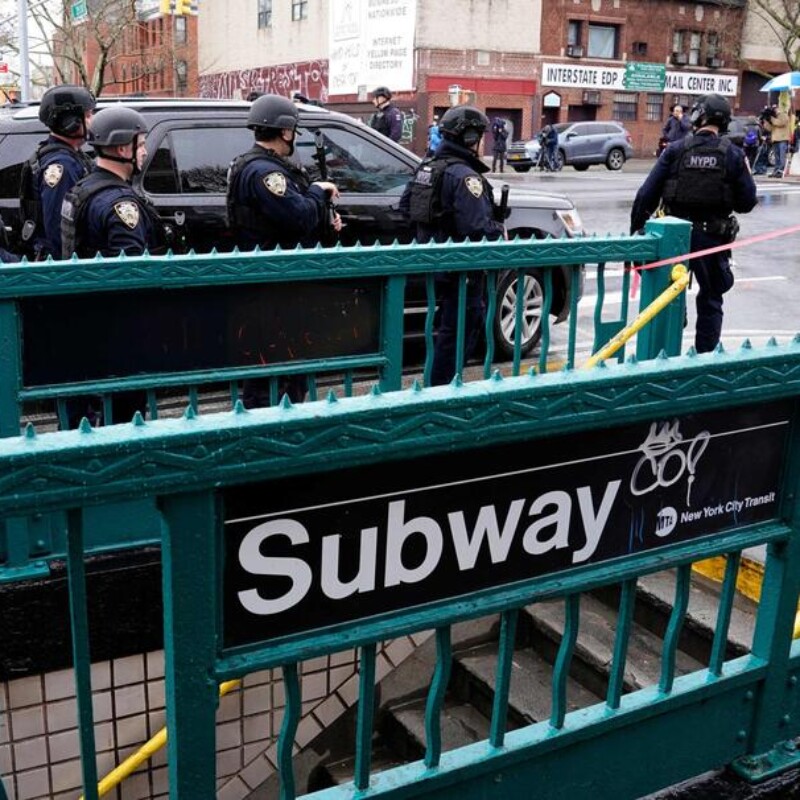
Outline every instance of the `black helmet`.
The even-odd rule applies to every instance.
[[[297,127],[299,116],[297,107],[292,101],[285,97],[273,94],[267,94],[259,97],[253,102],[248,116],[247,125],[249,129],[265,128],[278,129],[289,129],[293,130]]]
[[[90,143],[93,147],[116,146],[133,143],[138,134],[143,134],[147,132],[147,125],[143,117],[136,110],[120,105],[114,105],[102,109],[96,113],[92,120],[90,128]]]
[[[698,98],[691,110],[690,121],[694,128],[699,128],[709,124],[719,127],[719,133],[726,133],[731,119],[731,110],[729,102],[722,96],[718,94],[708,94]]]
[[[443,135],[448,138],[459,141],[468,147],[475,145],[480,139],[483,134],[489,127],[489,119],[478,109],[471,106],[457,106],[447,110],[440,120],[439,126]]]
[[[59,135],[70,137],[85,136],[84,121],[86,113],[92,111],[95,107],[96,102],[92,93],[84,87],[75,85],[61,85],[49,88],[42,97],[39,108],[39,118],[50,130]]]
[[[392,98],[392,92],[385,86],[378,86],[372,93],[373,98],[380,96],[382,96],[389,100]]]

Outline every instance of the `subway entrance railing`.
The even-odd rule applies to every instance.
[[[363,362],[316,361],[309,373],[374,367],[378,389],[360,396],[347,391],[302,405],[203,413],[197,387],[232,382],[248,377],[297,370],[298,364],[196,368],[31,386],[25,379],[27,296],[81,295],[99,273],[85,262],[1,273],[3,339],[20,343],[4,356],[4,439],[0,440],[0,513],[4,522],[3,579],[11,583],[46,574],[53,557],[66,561],[84,794],[95,798],[98,775],[90,661],[92,642],[85,557],[146,545],[161,546],[170,798],[215,797],[215,719],[219,683],[271,668],[282,672],[286,703],[275,755],[284,799],[299,796],[292,765],[293,745],[302,710],[301,664],[351,647],[359,651],[356,771],[353,784],[317,793],[319,797],[461,795],[469,797],[571,796],[632,797],[736,759],[745,771],[767,770],[765,754],[797,735],[797,652],[790,639],[798,595],[797,492],[797,407],[800,343],[696,356],[653,357],[586,371],[488,377],[438,388],[400,387],[402,292],[390,289],[399,273],[492,264],[499,268],[660,260],[671,225],[662,234],[597,241],[447,246],[429,263],[425,248],[311,255],[298,279],[320,278],[326,257],[334,280],[352,280],[372,259],[386,278],[380,305],[380,341],[393,343]],[[369,754],[378,652],[384,640],[434,629],[439,655],[429,697],[424,760],[374,774]],[[494,614],[501,620],[501,637],[491,734],[485,742],[462,750],[443,750],[438,721],[447,680],[450,628],[459,621]],[[553,674],[550,719],[513,731],[505,725],[516,616],[522,606],[556,598],[565,601],[565,634]],[[188,410],[183,416],[66,432],[18,433],[21,403],[49,403],[80,391],[172,390],[188,385]],[[564,688],[580,623],[580,596],[594,586],[622,585],[618,632],[607,701],[568,714]],[[658,684],[632,693],[622,686],[636,577],[670,566],[678,569],[679,581]],[[677,676],[674,661],[694,560],[729,554],[712,655],[703,671]],[[724,653],[738,554],[757,544],[768,546],[765,588],[750,654],[732,660]],[[235,266],[221,258],[144,261],[128,276],[133,259],[108,267],[115,290],[194,285],[200,271],[212,286]],[[245,260],[263,281],[286,280],[289,255]],[[147,525],[120,539],[115,523],[121,508],[146,508]],[[49,540],[41,536],[42,519],[55,519]],[[651,758],[670,742],[670,757]],[[688,250],[678,238],[672,254]]]

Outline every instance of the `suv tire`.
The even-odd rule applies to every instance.
[[[516,319],[517,281],[517,273],[509,271],[501,275],[497,283],[497,306],[493,322],[495,343],[496,359],[512,360],[514,352],[514,331]],[[541,337],[541,318],[544,299],[544,287],[542,273],[536,269],[525,274],[523,283],[524,299],[522,319],[521,356],[527,356],[538,343]]]
[[[608,170],[616,171],[621,169],[625,162],[625,154],[620,148],[614,148],[608,152],[606,160],[606,166]]]

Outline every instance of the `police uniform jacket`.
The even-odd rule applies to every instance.
[[[390,103],[382,108],[375,111],[370,120],[370,126],[374,129],[396,142],[399,142],[402,137],[403,119],[403,114],[397,107]]]
[[[251,250],[258,246],[265,250],[277,247],[315,246],[325,234],[327,223],[326,195],[323,189],[317,185],[311,185],[306,174],[286,159],[272,151],[257,145],[246,155],[257,154],[257,158],[246,163],[239,174],[232,166],[232,183],[229,189],[229,202],[233,207],[241,207],[252,213],[244,215],[247,219],[232,220],[237,242],[241,249]]]
[[[35,251],[43,257],[49,255],[57,259],[61,258],[62,251],[61,228],[61,209],[64,198],[69,190],[90,172],[92,162],[83,151],[77,151],[61,139],[50,135],[43,146],[55,145],[55,149],[44,154],[39,160],[38,191],[41,204],[42,235],[35,240]]]
[[[726,198],[721,191],[708,193],[700,206],[696,204],[690,208],[681,204],[680,197],[668,205],[667,212],[672,215],[698,223],[716,221],[726,218],[733,212],[746,213],[753,209],[757,202],[755,182],[742,149],[731,143],[724,152]],[[668,181],[677,177],[687,148],[694,142],[706,148],[720,144],[720,138],[710,130],[701,130],[669,145],[662,153],[636,195],[631,214],[631,232],[641,230],[650,216],[654,213],[662,198]],[[698,167],[696,175],[701,176],[702,167]]]
[[[441,205],[444,215],[439,225],[418,224],[417,240],[421,242],[433,240],[442,242],[448,239],[478,241],[485,237],[490,241],[504,238],[504,225],[495,219],[493,195],[491,186],[482,175],[491,170],[470,150],[445,137],[435,154],[435,159],[451,159],[443,174],[441,189]],[[408,215],[413,181],[408,184],[400,202],[400,209]]]
[[[111,185],[101,189],[86,199],[85,207],[76,211],[75,226],[75,251],[80,258],[94,257],[98,252],[106,257],[118,256],[122,253],[129,255],[141,255],[145,250],[152,252],[162,246],[162,239],[144,199],[140,197],[129,183],[106,169],[96,168],[92,173],[81,181],[76,188],[90,186],[93,182],[108,181]],[[69,224],[62,216],[62,225]],[[63,240],[67,241],[69,237],[65,235]]]

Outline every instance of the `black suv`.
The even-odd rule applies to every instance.
[[[231,233],[226,225],[225,198],[227,167],[234,157],[252,147],[253,133],[245,127],[250,104],[245,101],[125,99],[124,104],[139,111],[148,122],[147,157],[142,173],[134,178],[139,189],[153,202],[163,218],[176,223],[184,248],[206,253],[214,247],[222,251],[232,249]],[[413,237],[410,226],[397,207],[405,186],[420,161],[417,156],[352,117],[312,105],[301,105],[296,157],[312,173],[319,171],[315,158],[315,131],[323,134],[328,176],[342,192],[337,207],[346,225],[340,236],[342,245],[407,242]],[[38,119],[38,106],[34,104],[0,119],[0,210],[14,246],[20,231],[18,192],[21,166],[48,132]],[[521,190],[511,189],[507,225],[510,236],[545,238],[583,235],[580,219],[572,202],[563,195]],[[509,273],[499,281],[495,336],[498,355],[508,357],[513,351],[516,278]],[[542,275],[533,269],[525,282],[523,353],[527,354],[539,340],[543,287]],[[558,322],[567,317],[571,288],[569,268],[554,272],[552,312]],[[100,101],[98,108],[110,105],[112,101]]]

